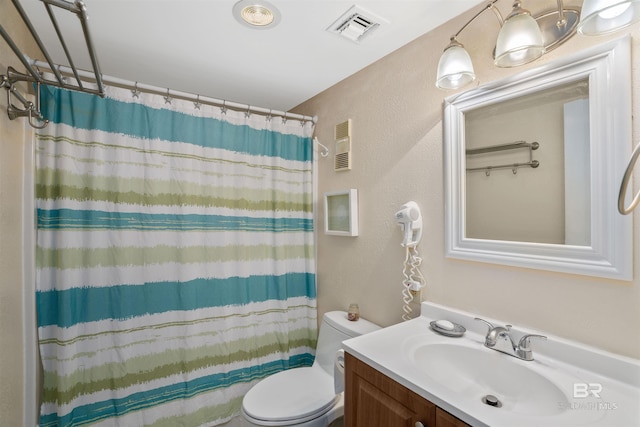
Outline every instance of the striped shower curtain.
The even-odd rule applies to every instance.
[[[44,371],[40,426],[216,426],[238,414],[243,394],[261,378],[283,369],[312,364],[317,334],[313,222],[311,122],[266,117],[110,87],[105,98],[51,87],[42,87],[42,112],[52,122],[36,135],[37,279],[36,291],[39,343]]]

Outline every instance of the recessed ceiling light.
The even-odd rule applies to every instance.
[[[241,24],[256,29],[267,29],[276,26],[280,20],[280,14],[277,8],[272,4],[266,1],[260,0],[241,0],[234,5],[233,10],[233,15]]]

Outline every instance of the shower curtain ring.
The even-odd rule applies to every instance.
[[[68,83],[68,81],[69,79],[65,76],[62,75],[62,65],[58,64],[57,66],[57,70],[58,72],[61,76],[61,78],[64,83]]]
[[[199,93],[197,96],[196,102],[194,102],[194,108],[198,110],[200,110],[201,104],[199,98]]]
[[[269,122],[271,121],[273,116],[272,115],[272,109],[270,109],[268,114],[265,118],[266,121]]]
[[[171,89],[167,88],[167,94],[164,98],[165,100],[165,104],[172,104],[172,97],[170,95],[170,90]]]
[[[245,117],[245,118],[249,118],[251,116],[251,112],[250,111],[251,107],[250,105],[246,106],[248,107],[246,112],[244,113]]]
[[[227,110],[227,108],[225,104],[226,104],[226,100],[223,100],[222,105],[220,108],[221,112],[221,114],[226,114]]]
[[[282,124],[286,124],[287,120],[288,120],[287,118],[287,114],[285,111],[284,114],[282,118]]]
[[[42,78],[43,77],[43,73],[40,69],[37,64],[34,64],[35,71],[37,72],[38,76]]]
[[[133,99],[134,98],[139,98],[140,93],[141,93],[138,89],[138,82],[136,81],[134,85],[134,89],[132,90],[131,90]]]

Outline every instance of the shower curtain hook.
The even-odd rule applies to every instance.
[[[284,114],[282,118],[282,124],[286,124],[287,120],[288,120],[287,118],[287,114],[285,111]]]
[[[245,117],[245,118],[249,118],[251,116],[251,112],[250,111],[251,107],[249,104],[247,107],[247,111],[244,113]]]
[[[171,89],[167,88],[167,94],[164,98],[165,100],[165,104],[172,104],[172,97],[170,95],[170,90]]]
[[[220,108],[221,112],[221,114],[225,114],[226,116],[227,109],[226,105],[224,104],[226,104],[226,100],[223,100],[222,105]]]
[[[58,75],[59,73],[62,77],[62,81],[67,84],[69,79],[65,76],[62,75],[62,66],[63,65],[59,64],[57,66]]]
[[[194,108],[198,110],[200,110],[201,104],[199,98],[199,93],[197,96],[196,102],[194,102]]]
[[[141,93],[138,89],[138,82],[136,81],[134,85],[134,89],[132,90],[131,90],[133,99],[134,98],[139,98],[140,93]]]
[[[272,115],[272,109],[270,109],[268,114],[265,118],[266,121],[269,122],[271,121],[273,116]]]
[[[38,76],[43,77],[43,73],[40,69],[37,64],[34,64],[35,71],[37,72]]]

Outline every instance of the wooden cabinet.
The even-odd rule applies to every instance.
[[[459,419],[440,408],[436,406],[436,427],[470,427],[468,424]]]
[[[345,352],[345,404],[344,427],[416,427],[421,425],[425,427],[469,427],[468,425],[422,397],[349,354]]]

